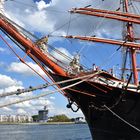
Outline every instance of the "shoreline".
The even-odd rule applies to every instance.
[[[70,124],[68,125],[73,124],[85,124],[87,123],[82,123],[68,122],[40,122],[26,123],[17,123],[11,122],[13,123],[5,122],[0,122],[0,125],[66,125]]]

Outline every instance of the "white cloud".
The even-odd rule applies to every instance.
[[[13,110],[7,107],[3,107],[4,110],[10,112],[8,111],[12,111]]]
[[[110,20],[108,21],[100,18],[88,17],[81,15],[77,15],[73,14],[71,17],[72,21],[70,22],[69,23],[70,17],[70,13],[66,12],[67,11],[74,7],[83,7],[90,4],[94,7],[99,8],[116,10],[118,7],[120,0],[113,1],[111,0],[101,1],[103,0],[95,0],[97,1],[89,0],[88,1],[82,0],[52,0],[52,2],[48,4],[47,4],[42,0],[36,3],[33,2],[33,0],[24,0],[23,3],[27,3],[28,5],[21,4],[23,5],[21,5],[12,1],[7,1],[5,4],[5,10],[7,14],[12,19],[19,24],[27,29],[31,29],[29,30],[35,32],[40,32],[43,34],[47,34],[47,33],[55,31],[54,34],[61,35],[67,34],[68,28],[69,26],[69,33],[72,34],[79,34],[94,35],[94,34],[101,37],[106,36],[110,37],[117,38],[121,35],[120,30],[121,29],[118,23],[119,22],[113,22]],[[30,108],[30,112],[35,112],[39,109],[46,104],[50,105],[53,112],[51,113],[58,113],[56,114],[65,113],[70,115],[71,111],[67,111],[67,110],[55,107],[54,109],[54,104],[45,98],[44,98],[40,100],[36,100],[29,102],[25,102],[25,104],[21,104],[13,106],[15,107],[21,107],[25,106]],[[9,71],[15,72],[26,75],[33,75],[33,71],[32,71],[23,64],[22,63],[12,62],[9,67]],[[21,85],[22,87],[22,83],[7,76],[0,75],[0,81],[3,81],[3,83],[0,83],[0,87],[6,87],[8,88],[4,90],[14,89],[17,84]],[[30,62],[27,62],[38,71],[43,74],[38,67],[34,64]],[[71,55],[67,50],[63,48],[59,48],[60,50],[66,54],[71,57]],[[58,56],[58,57],[61,61],[65,60],[54,52],[52,52],[53,55]],[[22,108],[21,112],[27,112],[27,108]],[[110,5],[111,2],[111,7]],[[30,5],[32,6],[27,6]],[[64,25],[63,27],[61,26]]]
[[[27,114],[31,115],[38,114],[38,110],[42,110],[46,105],[49,110],[55,109],[54,108],[54,103],[46,98],[47,97],[44,97],[34,100],[27,101],[20,103],[15,104],[1,108],[0,113],[1,114]],[[17,96],[17,95],[10,96],[3,98],[0,99],[0,105],[2,105],[6,103],[6,104],[9,103],[21,100],[27,98],[25,97],[33,96],[33,93],[26,93],[26,96],[22,96],[22,94]],[[13,91],[16,91],[16,87],[15,90]],[[8,92],[10,92],[9,90]]]
[[[38,114],[38,110],[40,110],[44,109],[44,106],[47,106],[47,108],[49,111],[49,116],[57,115],[62,114],[64,114],[68,116],[68,117],[72,117],[83,116],[82,112],[80,111],[76,112],[78,113],[73,113],[70,109],[64,108],[62,108],[58,106],[53,102],[55,99],[55,97],[53,96],[51,96],[47,98],[46,97],[42,97],[38,99],[16,104],[1,108],[0,113],[1,114],[8,114],[6,115],[13,114],[11,115],[18,114],[26,114],[31,115]],[[20,99],[26,98],[28,96],[33,96],[33,93],[26,93],[26,96],[18,95],[19,96],[15,95],[9,97],[3,98],[1,98],[0,103],[1,104],[3,104],[19,100]],[[9,88],[5,88],[5,92],[7,92],[14,91],[19,88],[24,88],[22,87],[7,87]]]
[[[17,110],[17,114],[26,114],[28,113],[24,110],[20,108]]]
[[[52,100],[55,100],[55,97],[54,96],[50,96],[51,101]]]
[[[63,25],[67,24],[61,28],[54,33],[61,34],[63,34],[62,35],[67,33],[69,24],[70,16],[69,10],[75,7],[84,7],[90,4],[94,7],[95,5],[99,7],[101,7],[105,9],[109,7],[108,6],[107,4],[108,2],[110,6],[110,0],[106,2],[101,1],[97,1],[93,2],[92,0],[87,1],[83,0],[77,0],[73,1],[69,0],[53,0],[51,3],[47,4],[42,0],[38,2],[35,3],[31,0],[25,0],[21,6],[19,3],[7,2],[5,4],[5,10],[12,19],[13,17],[16,22],[15,18],[20,20],[26,27],[32,29],[32,30],[41,32],[45,34],[54,31]],[[99,25],[100,20],[101,19],[93,18],[89,17],[91,16],[86,17],[82,15],[81,16],[73,14],[72,15],[72,20],[70,24],[70,26],[69,33],[74,34],[80,33],[83,34],[91,32],[93,25],[96,27]],[[111,1],[112,4],[109,8],[114,10],[118,8],[118,6],[119,0],[117,1]],[[108,26],[108,23],[111,25],[110,21],[106,24],[100,24],[103,25],[110,27],[110,26]],[[89,24],[86,24],[88,20]],[[93,23],[93,19],[94,21],[96,23]],[[23,4],[25,3],[26,5]]]
[[[1,82],[0,83],[0,88],[3,88],[11,86],[21,86],[22,84],[22,82],[20,81],[15,80],[17,79],[13,79],[10,77],[9,76],[0,74],[0,81],[3,81]]]
[[[6,50],[0,47],[0,52],[4,52]]]
[[[30,29],[30,31],[35,31],[40,32],[44,34],[48,34],[49,32],[53,32],[58,35],[63,35],[67,33],[69,26],[69,34],[88,35],[106,36],[106,35],[112,38],[112,35],[116,37],[113,38],[120,38],[121,34],[121,23],[116,21],[108,20],[101,18],[72,14],[71,18],[71,22],[69,22],[70,18],[70,14],[68,11],[76,7],[84,7],[91,4],[91,8],[92,7],[111,10],[117,10],[120,5],[120,0],[114,0],[116,1],[109,0],[105,1],[99,0],[94,1],[93,3],[93,0],[84,1],[86,0],[53,0],[49,3],[47,5],[44,0],[40,0],[39,2],[34,3],[34,1],[32,0],[23,0],[25,1],[20,3],[16,2],[10,1],[5,2],[4,9],[5,7],[5,12],[10,18],[22,25],[27,29]],[[136,7],[139,8],[140,4],[135,2],[134,3]],[[63,27],[61,26],[64,25]],[[115,30],[115,35],[114,33]]]
[[[4,2],[6,0],[0,0],[0,14],[2,12],[3,14],[4,10],[4,6],[3,8]]]
[[[27,101],[22,103],[16,104],[10,107],[13,108],[14,111],[16,107],[16,111],[18,109],[22,109],[23,112],[23,109],[25,113],[26,112],[32,115],[34,114],[38,114],[38,110],[43,110],[45,105],[46,107],[47,105],[47,109],[49,109],[49,110],[54,108],[54,103],[49,100],[45,97],[43,97],[35,100]],[[22,99],[21,97],[20,99]]]
[[[3,89],[1,89],[0,93],[6,93],[16,91],[17,89],[21,89],[24,88],[20,85],[8,85],[10,86],[6,85],[9,87],[4,88],[3,86]]]
[[[35,72],[32,70],[26,65],[20,62],[12,62],[8,68],[8,71],[13,72],[14,72],[26,75],[26,76],[30,76],[35,75]],[[38,65],[31,62],[26,62],[28,65],[36,71],[43,76],[45,76],[45,73],[43,71]]]
[[[14,105],[14,107],[19,108],[24,108],[26,110],[28,108],[32,109],[32,105],[31,105],[30,101],[24,101],[26,102],[19,103]],[[14,96],[14,99],[11,101],[15,101],[21,99],[22,99],[20,95],[19,97],[15,98]],[[27,97],[26,95],[25,99]],[[29,97],[29,94],[28,95]]]
[[[67,58],[63,56],[55,51],[52,51],[51,54],[53,56],[58,60],[65,63],[66,64],[67,64],[71,61],[69,59],[65,59]],[[64,48],[61,47],[56,49],[61,52],[62,52],[62,53],[70,58],[72,58],[72,55]]]
[[[22,114],[33,115],[38,114],[38,110],[40,110],[44,109],[44,106],[47,106],[47,108],[49,111],[49,116],[57,115],[62,114],[64,114],[68,116],[68,117],[72,117],[83,116],[82,112],[80,111],[76,112],[78,113],[74,113],[69,109],[65,108],[61,108],[54,103],[55,97],[53,96],[51,96],[47,98],[46,97],[42,97],[38,99],[16,104],[1,108],[0,113],[1,114],[13,115],[18,114]],[[8,96],[10,97],[1,98],[0,103],[0,105],[3,104],[19,100],[20,99],[26,98],[28,96],[33,96],[33,93],[26,93],[26,96],[22,96],[22,94],[17,96],[18,95]],[[5,88],[3,91],[7,92],[14,91],[19,88],[24,88],[22,87],[7,87],[9,88]]]
[[[45,97],[42,97],[42,98],[35,100],[28,101],[21,103],[16,104],[4,107],[0,109],[0,114],[8,114],[6,115],[13,114],[31,114],[29,115],[37,114],[38,112],[38,110],[43,109],[43,108],[46,104],[49,108],[53,108],[54,104],[53,102],[49,100]],[[8,93],[10,92],[17,91],[17,89],[22,89],[24,88],[21,81],[19,81],[15,79],[13,79],[9,76],[0,74],[0,81],[3,81],[0,84],[0,94]],[[0,98],[0,105],[7,103],[13,102],[31,96],[33,96],[33,94],[32,92],[28,93],[30,92],[18,95],[7,96],[7,97]]]
[[[38,10],[42,10],[47,7],[48,7],[49,4],[47,4],[43,1],[45,0],[41,0],[38,2],[36,2]]]
[[[51,105],[51,102],[47,99],[43,97],[42,97],[38,100],[33,100],[31,103],[32,105],[41,106]]]

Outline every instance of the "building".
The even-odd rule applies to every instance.
[[[0,115],[0,122],[4,122],[17,123],[24,123],[33,122],[33,120],[31,116],[25,115],[21,115],[17,114],[19,115]]]
[[[38,121],[41,122],[47,122],[48,120],[48,110],[46,106],[45,105],[44,110],[39,110],[38,113]]]

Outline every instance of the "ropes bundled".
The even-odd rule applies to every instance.
[[[21,99],[7,103],[3,104],[0,104],[0,108],[5,107],[10,105],[14,105],[15,104],[20,103],[31,100],[41,98],[39,97],[43,97],[54,93],[63,91],[64,90],[75,86],[85,81],[86,81],[86,80],[91,78],[97,74],[101,73],[99,70],[98,72],[91,74],[87,75],[72,79],[66,80],[60,82],[52,83],[54,84],[49,84],[38,87],[38,88],[42,89],[41,88],[49,87],[48,86],[56,85],[69,82],[77,80],[81,80],[77,82],[76,82],[73,84],[71,84],[62,88],[57,89],[53,91],[48,91],[44,93],[34,96],[26,97],[28,98]],[[18,93],[16,92],[12,92],[11,95],[13,95],[13,93]],[[83,94],[85,93],[80,93]],[[3,96],[4,98],[4,93]],[[6,93],[5,95],[7,95]],[[27,93],[27,90],[26,91]]]
[[[30,86],[29,88],[25,89],[17,89],[17,91],[4,93],[0,94],[0,97],[4,97],[14,95],[16,94],[17,95],[24,93],[29,92],[40,89],[46,88],[48,85],[49,84],[44,84],[36,87],[32,87]]]

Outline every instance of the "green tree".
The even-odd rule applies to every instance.
[[[56,115],[50,118],[52,119],[48,122],[70,122],[71,121],[66,115],[62,114],[60,115]]]

